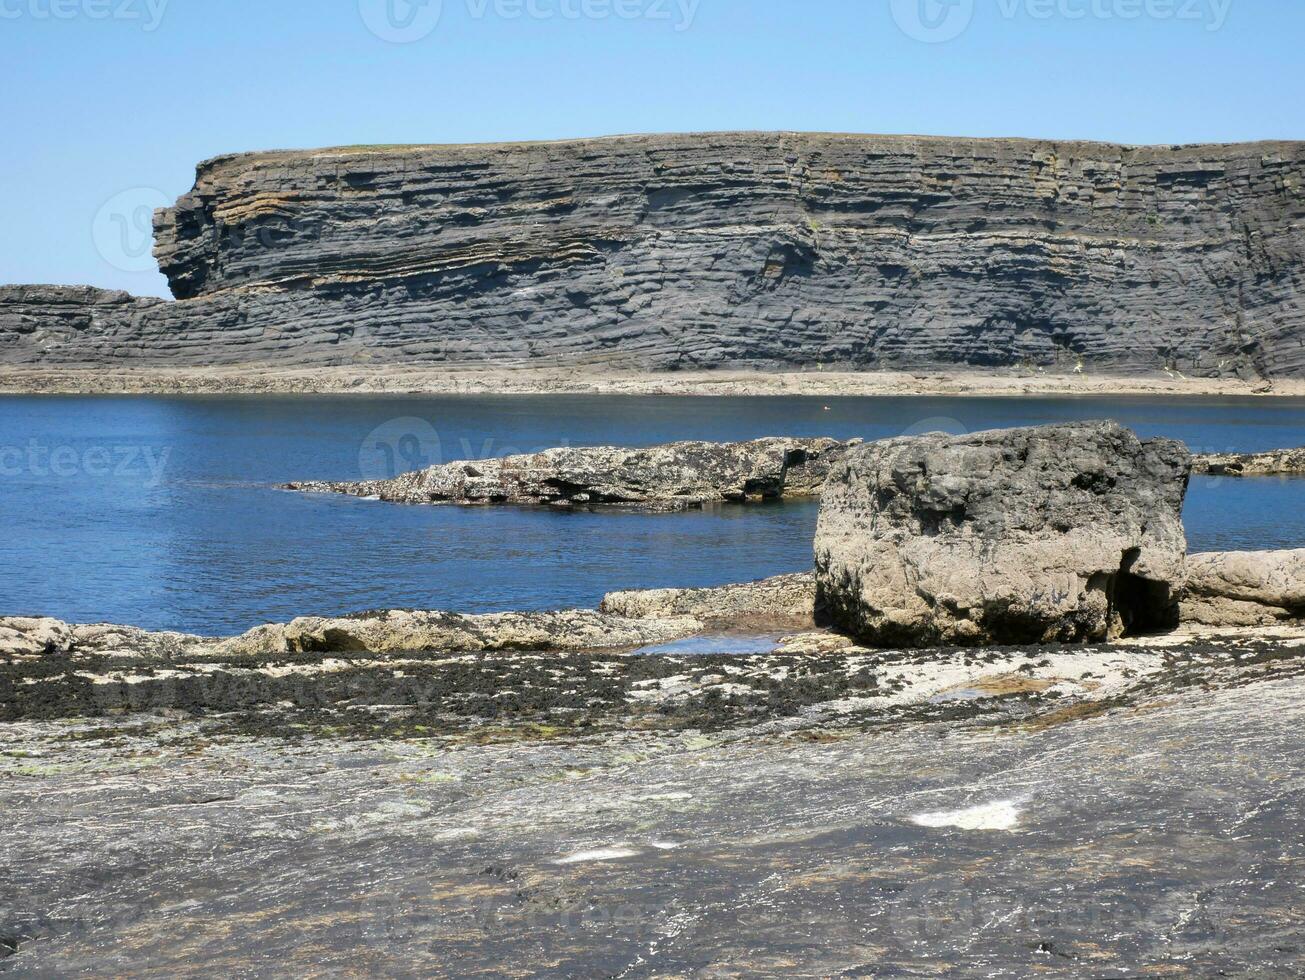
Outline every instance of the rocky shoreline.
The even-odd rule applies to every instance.
[[[333,649],[229,652],[105,628],[4,627],[46,644],[37,655],[0,640],[0,803],[11,822],[0,847],[7,874],[0,906],[0,968],[57,974],[85,970],[194,976],[247,972],[274,957],[277,970],[335,969],[456,975],[537,972],[543,963],[566,975],[830,974],[945,963],[954,975],[981,976],[996,962],[1050,976],[1290,971],[1304,948],[1291,887],[1300,858],[1291,831],[1305,797],[1300,732],[1305,730],[1305,627],[1203,628],[1116,643],[914,651],[865,649],[826,631],[801,630],[814,580],[800,576],[749,587],[612,595],[604,608],[654,616],[624,643],[706,628],[697,611],[731,609],[714,631],[749,621],[788,595],[793,634],[735,637],[750,654],[548,648],[581,622],[567,617],[563,630],[518,645],[522,624],[480,622],[465,651],[370,652],[323,627],[302,630]],[[351,619],[342,627],[369,636],[376,624]]]
[[[913,372],[886,370],[719,370],[658,373],[600,368],[478,368],[452,365],[427,370],[410,366],[291,368],[256,363],[234,368],[97,367],[83,368],[0,366],[0,394],[134,394],[157,395],[220,394],[602,394],[722,397],[783,396],[837,397],[852,396],[964,396],[970,397],[1162,395],[1166,397],[1305,397],[1305,380],[1187,377],[1174,372],[1125,374],[1064,372],[1056,369],[952,368]]]
[[[1123,643],[923,648],[865,646],[830,628],[814,574],[804,572],[728,587],[612,592],[596,610],[468,615],[451,612],[388,610],[337,618],[311,617],[257,627],[237,637],[217,638],[108,625],[74,625],[44,618],[0,617],[0,724],[48,718],[101,717],[165,708],[220,716],[237,709],[257,713],[313,709],[343,716],[421,716],[425,731],[440,731],[448,699],[469,701],[478,709],[459,711],[452,729],[509,717],[567,732],[572,714],[594,724],[590,689],[574,688],[576,669],[599,687],[621,677],[641,682],[675,677],[673,694],[698,708],[723,697],[744,722],[756,721],[753,710],[775,701],[795,705],[788,681],[805,676],[820,678],[810,696],[838,700],[860,685],[871,700],[901,693],[904,683],[925,703],[941,689],[918,686],[925,674],[980,692],[1014,670],[1035,682],[1046,668],[1063,672],[1073,660],[1129,650],[1208,648],[1220,637],[1233,644],[1277,649],[1286,661],[1305,656],[1305,556],[1305,551],[1192,555],[1189,583],[1179,598],[1183,626],[1174,633],[1138,636]],[[660,702],[655,691],[630,689],[606,707],[608,724],[625,725],[620,712]],[[1014,676],[1000,694],[1042,694],[1050,686],[1021,685]],[[1094,683],[1074,693],[1090,699],[1105,688]],[[946,664],[962,664],[967,672],[954,676]],[[739,653],[713,654],[722,642]],[[1121,673],[1110,683],[1128,687]]]
[[[1187,555],[1180,516],[1191,460],[1177,442],[1139,439],[1109,422],[861,444],[765,442],[690,457],[729,477],[710,484],[781,491],[795,451],[826,469],[814,570],[728,587],[609,593],[597,609],[486,614],[392,610],[261,625],[237,637],[207,637],[22,617],[0,618],[0,806],[12,822],[0,841],[0,972],[198,975],[320,971],[468,975],[734,976],[1015,972],[1049,977],[1292,974],[1305,955],[1305,930],[1296,912],[1305,767],[1305,551]],[[1176,626],[1140,614],[1173,609]],[[639,458],[665,462],[663,446]]]

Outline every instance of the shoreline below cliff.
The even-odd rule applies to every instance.
[[[254,365],[213,368],[75,368],[11,367],[0,370],[0,395],[46,394],[487,394],[506,395],[569,394],[608,394],[687,396],[932,396],[1004,397],[1027,395],[1092,396],[1305,397],[1305,378],[1267,381],[1263,379],[1191,378],[1175,375],[1092,375],[1039,372],[939,370],[899,371],[759,371],[727,370],[657,373],[598,369],[425,367],[409,369],[392,367],[336,367],[282,368]]]

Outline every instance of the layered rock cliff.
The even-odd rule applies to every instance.
[[[65,365],[137,362],[164,365],[462,363],[597,365],[658,370],[723,367],[1039,365],[1134,373],[1172,369],[1201,376],[1305,377],[1305,143],[1154,147],[1006,140],[768,133],[624,137],[535,144],[353,148],[224,156],[200,165],[193,190],[156,216],[156,256],[179,302],[134,302],[65,291],[0,290],[0,363]]]

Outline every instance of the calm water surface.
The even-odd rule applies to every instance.
[[[728,440],[777,435],[875,438],[929,430],[960,431],[1078,419],[1115,418],[1145,435],[1172,435],[1199,451],[1247,451],[1305,445],[1305,400],[1096,398],[703,398],[590,396],[442,397],[0,397],[0,614],[41,614],[79,622],[106,621],[221,635],[303,614],[337,614],[381,607],[451,608],[474,611],[593,605],[605,591],[624,588],[707,585],[746,580],[807,567],[817,508],[813,502],[731,507],[684,515],[574,514],[507,508],[409,507],[279,492],[273,485],[293,479],[359,479],[456,459],[480,458],[559,445],[643,445],[678,439]],[[1305,480],[1194,480],[1186,517],[1193,550],[1305,547]]]

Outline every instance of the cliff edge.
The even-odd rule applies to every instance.
[[[81,290],[0,287],[0,365],[176,367],[247,364],[312,366],[437,364],[666,370],[1043,366],[1065,371],[1283,379],[1305,377],[1305,142],[1136,148],[1094,143],[775,133],[623,137],[523,144],[344,148],[225,156],[200,164],[193,190],[155,216],[156,256],[179,301],[161,303]]]

